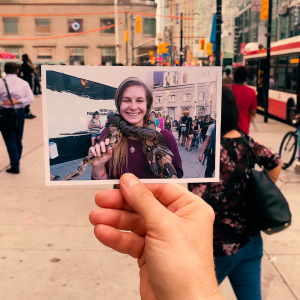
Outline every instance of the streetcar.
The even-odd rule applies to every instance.
[[[268,110],[269,114],[287,122],[289,124],[291,124],[294,117],[294,107],[299,110],[300,102],[299,68],[300,50],[300,36],[290,38],[271,43],[270,75],[269,80],[269,103]],[[250,43],[245,46],[244,63],[248,68],[249,70],[248,86],[253,88],[257,92],[258,110],[263,112],[265,107],[264,102],[264,88],[267,78],[264,76],[266,63],[267,49],[258,49],[258,43]]]

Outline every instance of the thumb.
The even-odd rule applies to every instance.
[[[149,191],[136,176],[130,173],[123,174],[120,179],[120,186],[122,194],[128,204],[144,219],[145,225],[148,230],[158,228],[159,224],[169,216],[170,212],[166,209],[162,203],[161,203],[155,198],[150,190]]]

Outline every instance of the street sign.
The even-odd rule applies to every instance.
[[[252,2],[251,7],[251,11],[256,12],[261,11],[262,6],[261,1],[256,0]]]
[[[148,52],[148,56],[151,57],[155,56],[154,55],[154,50],[149,50]]]

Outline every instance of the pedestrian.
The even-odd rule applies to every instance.
[[[208,128],[211,124],[210,119],[210,115],[206,115],[203,122],[202,123],[201,125],[200,123],[201,130],[200,132],[203,143],[204,143],[205,139],[206,139],[206,135]]]
[[[199,126],[198,121],[196,118],[193,122],[193,132],[194,136],[192,140],[191,147],[191,149],[198,149],[199,142],[200,138],[200,124]]]
[[[164,128],[169,131],[172,132],[172,121],[169,115],[168,116],[167,114],[166,119],[164,123]]]
[[[140,178],[161,178],[152,172],[149,161],[145,157],[142,146],[141,141],[134,139],[123,133],[118,147],[113,149],[109,148],[106,153],[106,146],[109,142],[111,137],[108,127],[101,131],[100,142],[89,149],[89,154],[96,156],[102,156],[102,158],[92,163],[92,172],[91,176],[93,180],[119,179],[123,173],[131,172]],[[150,116],[150,110],[153,103],[153,97],[152,92],[147,85],[138,78],[133,77],[129,77],[120,84],[116,92],[115,99],[115,104],[119,114],[127,122],[137,127],[145,127]],[[173,165],[177,173],[178,178],[183,178],[182,164],[176,141],[172,133],[164,129],[156,128],[161,134],[168,149],[173,153],[174,157],[165,156]]]
[[[132,66],[138,66],[138,64],[137,63],[133,63]]]
[[[100,115],[100,114],[97,110],[93,115],[92,119],[89,123],[88,128],[90,129],[91,137],[91,146],[95,146],[96,139],[100,140],[100,136],[101,130],[104,126],[101,126]]]
[[[10,94],[13,106],[16,110],[17,116],[17,128],[15,131],[11,130],[7,131],[6,130],[2,131],[2,135],[6,145],[10,160],[10,168],[6,170],[6,172],[15,174],[19,174],[20,170],[19,169],[20,160],[22,153],[22,140],[25,114],[24,107],[31,104],[34,100],[34,96],[30,87],[28,83],[17,76],[19,69],[17,64],[9,62],[10,63],[6,63],[4,68],[6,75],[5,80],[7,84],[7,89],[4,82],[4,81],[0,79],[0,106],[7,108],[12,107],[9,95]]]
[[[89,219],[94,227],[94,233],[97,239],[104,245],[116,251],[130,256],[137,260],[139,268],[140,283],[140,299],[145,300],[155,299],[160,300],[192,299],[225,300],[219,291],[215,276],[212,243],[213,238],[212,234],[214,215],[210,206],[196,196],[177,184],[151,184],[143,185],[133,174],[124,174],[120,180],[120,190],[104,190],[96,195],[96,205],[102,208],[91,211]]]
[[[236,99],[239,110],[239,124],[240,130],[249,135],[250,120],[256,115],[257,107],[257,99],[255,91],[251,88],[245,85],[247,79],[249,74],[248,68],[244,66],[240,66],[235,69],[234,75],[234,83],[231,87]]]
[[[185,138],[186,136],[186,146],[185,150],[192,151],[191,147],[191,143],[194,136],[193,133],[193,128],[194,130],[193,124],[193,120],[190,116],[187,120],[186,127]]]
[[[32,91],[33,87],[33,74],[37,73],[37,71],[31,60],[27,54],[23,54],[22,57],[23,64],[21,66],[19,70],[19,77],[24,80],[27,81]],[[27,105],[24,110],[25,112],[25,118],[28,119],[32,119],[36,117],[36,116],[31,113],[30,110],[30,105]]]
[[[164,119],[159,111],[157,114],[157,117],[159,121],[159,128],[163,129],[164,127]]]
[[[189,185],[189,190],[200,197],[213,207],[215,212],[214,233],[214,238],[213,243],[216,269],[216,273],[219,284],[228,276],[234,291],[238,300],[250,299],[261,300],[261,261],[263,254],[263,248],[262,241],[259,230],[253,226],[251,220],[255,218],[255,215],[250,215],[248,209],[248,205],[252,200],[249,196],[249,190],[248,175],[255,166],[256,160],[248,147],[251,147],[259,162],[264,168],[271,179],[275,182],[278,178],[281,168],[281,161],[279,155],[270,149],[253,140],[253,139],[239,130],[238,122],[239,118],[239,109],[232,91],[227,87],[223,85],[222,90],[221,137],[220,154],[220,182],[201,184],[195,183]],[[233,185],[237,188],[232,189]]]
[[[230,87],[233,81],[232,80],[231,75],[230,77],[231,71],[230,69],[226,69],[226,75],[222,80],[222,84],[225,85],[229,86]]]
[[[188,119],[188,116],[187,115],[183,115],[181,121],[181,127],[182,141],[181,146],[185,146],[186,144],[186,135],[185,137],[186,129],[186,123]]]
[[[34,90],[34,95],[40,95],[41,93],[40,78],[38,71],[37,73],[34,73],[34,87],[33,92]]]
[[[159,127],[159,121],[157,117],[156,118],[156,114],[155,111],[152,111],[151,113],[155,120],[155,126],[158,127]]]
[[[204,178],[209,178],[213,177],[213,174],[215,170],[215,163],[216,133],[216,125],[217,124],[213,123],[208,128],[204,142],[199,155],[199,161],[202,162],[204,154],[206,153],[207,160],[207,164]]]

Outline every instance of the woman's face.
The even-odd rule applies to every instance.
[[[206,117],[205,120],[205,122],[209,122],[210,121],[210,117]]]
[[[125,120],[133,125],[138,126],[143,126],[143,119],[147,111],[147,107],[146,92],[143,86],[134,85],[129,87],[125,89],[122,96],[120,108],[120,114]]]
[[[157,114],[157,117],[160,118],[161,118],[161,114]]]
[[[100,115],[96,114],[98,115],[95,115],[94,119],[97,120],[101,119],[100,118]]]

